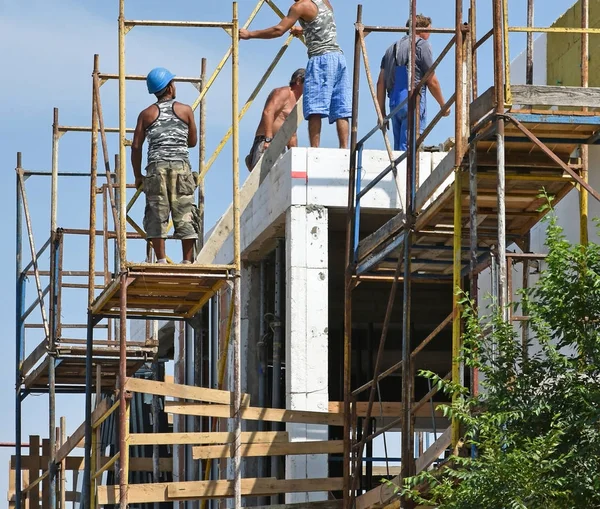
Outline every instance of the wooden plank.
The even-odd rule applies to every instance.
[[[130,434],[129,439],[129,445],[187,445],[214,444],[232,444],[235,438],[235,434],[226,432],[204,432],[202,433],[144,433]],[[250,443],[270,444],[280,442],[289,442],[289,436],[287,432],[241,432],[241,440],[243,444]]]
[[[80,492],[72,491],[65,491],[65,500],[68,502],[80,502],[81,495]],[[9,509],[15,508],[15,493],[14,489],[8,492],[9,506],[8,504]],[[29,507],[28,503],[29,501],[25,499],[26,506],[24,507]]]
[[[25,388],[30,388],[41,376],[47,372],[49,363],[50,361],[50,357],[47,357],[24,379],[23,384]]]
[[[130,457],[129,462],[129,471],[151,472],[153,468],[152,463],[152,458],[148,458]],[[81,456],[70,456],[65,459],[66,463],[65,470],[76,471],[84,470],[84,458]],[[40,463],[47,464],[50,458],[43,456],[38,457],[22,456],[22,468],[27,469]],[[172,471],[172,458],[159,458],[159,467],[160,471]],[[111,458],[102,456],[100,466],[104,466]],[[15,469],[16,458],[13,454],[11,457],[11,468]]]
[[[455,149],[453,148],[444,158],[416,192],[415,199],[415,211],[420,212],[427,202],[452,173],[454,169],[455,155]]]
[[[34,367],[35,365],[46,352],[47,345],[48,343],[46,339],[43,339],[40,343],[24,361],[21,366],[21,372],[23,376],[27,375],[30,369]]]
[[[444,432],[421,456],[416,459],[416,470],[417,474],[429,467],[434,461],[438,459],[442,452],[448,448],[451,444],[452,427],[448,427]]]
[[[380,402],[374,402],[371,414],[374,417],[400,417],[402,410],[402,402],[382,402],[380,406]],[[339,402],[329,401],[329,412],[343,414],[343,402]],[[368,402],[358,402],[356,405],[356,415],[359,417],[366,417]],[[415,417],[431,417],[431,412],[430,408],[421,408],[415,413]],[[435,411],[436,417],[443,417],[443,413],[441,411],[436,409]],[[436,406],[440,404],[440,402],[433,402]]]
[[[571,107],[597,107],[600,102],[600,88],[589,87],[591,88],[558,86],[522,85],[511,85],[511,89],[513,97],[513,104],[527,106],[548,106]]]
[[[449,427],[424,454],[416,460],[416,468],[418,473],[429,466],[440,455],[442,451],[450,445],[451,439],[451,428]],[[381,485],[358,497],[356,501],[356,509],[367,509],[376,504],[384,504],[394,496],[394,490],[387,485]],[[391,482],[395,485],[400,485],[400,475],[393,478]]]
[[[293,493],[308,492],[331,491],[342,489],[343,483],[343,478],[323,478],[319,479],[242,479],[242,495],[247,496],[266,495],[282,493]],[[207,481],[171,483],[167,488],[168,497],[176,499],[184,499],[192,497],[196,498],[200,497],[205,498],[208,496],[215,498],[211,491],[217,491],[218,488],[213,488],[214,484],[219,483],[224,481]],[[233,481],[225,481],[222,486],[223,496],[233,496]]]
[[[388,468],[385,466],[381,466],[373,465],[372,468],[372,473],[373,477],[388,477]],[[399,465],[389,465],[389,472],[390,476],[396,476],[400,474],[401,468]],[[363,475],[366,475],[367,472],[366,465],[363,468]]]
[[[232,498],[234,481],[230,480],[220,480],[218,481],[201,481],[170,483],[136,484],[128,485],[128,500],[130,504],[156,502],[165,502],[188,499],[192,500],[216,498]],[[241,479],[241,486],[242,496],[254,496],[287,493],[326,491],[332,491],[341,490],[343,486],[343,478],[320,479],[302,479],[280,480],[269,478],[256,479],[252,478]],[[119,504],[119,486],[98,486],[98,505]]]
[[[125,385],[127,391],[178,398],[211,403],[228,405],[232,404],[233,398],[233,393],[228,391],[219,390],[185,385],[165,382],[161,382],[136,378],[128,378]],[[250,396],[247,394],[242,394],[242,406],[248,406],[250,402]]]
[[[274,138],[266,152],[259,161],[244,183],[239,194],[240,215],[246,209],[260,185],[264,180],[283,151],[292,135],[296,132],[303,119],[301,108],[302,97],[298,102]],[[195,263],[211,264],[233,230],[233,209],[231,204],[226,212],[218,221],[199,254]]]
[[[41,494],[42,509],[49,509],[50,495],[50,489],[49,476],[45,476],[47,477],[41,482],[41,488],[42,496]],[[50,443],[49,439],[42,439],[42,456],[49,457],[50,453]],[[48,471],[48,464],[46,463],[45,465],[41,465],[41,469],[45,472]]]
[[[488,113],[493,109],[494,105],[494,87],[492,86],[486,90],[483,94],[479,95],[470,105],[470,122],[472,126],[482,119]]]
[[[242,419],[251,420],[313,424],[318,424],[334,426],[343,426],[344,419],[342,413],[332,413],[292,410],[263,408],[255,407],[247,407],[242,409]],[[165,411],[170,413],[177,414],[224,418],[232,417],[232,407],[223,405],[207,405],[188,403],[171,402],[167,401],[165,404]]]
[[[298,503],[286,504],[282,504],[263,506],[258,506],[253,509],[341,509],[343,506],[343,500],[335,500],[316,502]]]
[[[11,467],[10,460],[9,462],[9,475],[8,498],[8,503],[9,501],[8,508],[13,509],[16,507],[15,499],[16,483],[16,471]]]
[[[395,489],[386,484],[382,484],[371,490],[356,498],[355,509],[368,509],[379,504],[384,504],[392,498],[395,494]],[[398,486],[400,485],[400,477],[398,474],[390,481],[393,485]]]
[[[358,249],[358,261],[362,260],[380,245],[384,241],[389,237],[401,230],[405,223],[405,216],[404,212],[400,212],[373,233],[359,242]]]
[[[56,456],[56,462],[59,463],[76,447],[85,436],[85,423],[82,423],[77,429],[57,451]],[[110,408],[108,399],[103,399],[93,411],[91,417],[92,423],[95,424],[108,410]]]
[[[302,455],[315,454],[330,454],[343,453],[343,441],[307,441],[309,442],[265,443],[244,443],[240,449],[240,455],[244,457],[267,456]],[[228,458],[234,456],[234,447],[232,443],[231,445],[205,446],[193,447],[193,459],[205,459]]]
[[[29,437],[29,455],[32,461],[28,473],[29,479],[33,481],[39,477],[41,464],[40,459],[40,436],[34,435]],[[39,486],[32,489],[28,494],[28,498],[30,507],[38,509],[39,508],[40,500]]]
[[[106,288],[96,299],[92,304],[91,309],[92,314],[100,314],[104,307],[112,298],[116,294],[119,289],[120,285],[120,278],[115,278]]]

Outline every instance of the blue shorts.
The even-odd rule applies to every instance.
[[[329,122],[333,123],[339,119],[350,118],[352,114],[352,98],[350,81],[345,56],[340,52],[332,52],[310,58],[307,65],[304,87],[303,107],[306,120],[312,115],[318,115],[329,118]]]

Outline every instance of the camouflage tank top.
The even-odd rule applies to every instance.
[[[300,19],[299,22],[303,29],[303,32],[308,50],[308,54],[309,58],[332,52],[341,52],[341,49],[337,42],[337,29],[334,17],[333,12],[322,0],[312,0],[318,9],[318,13],[315,19],[309,22]]]
[[[148,163],[163,161],[188,161],[189,156],[188,143],[188,124],[179,118],[174,111],[174,107],[175,99],[156,103],[159,110],[159,114],[157,118],[146,130],[146,137],[149,143],[148,150]]]

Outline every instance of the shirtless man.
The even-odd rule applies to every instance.
[[[321,126],[323,118],[327,118],[330,124],[336,124],[340,148],[348,149],[349,123],[348,119],[352,116],[352,99],[350,79],[344,55],[337,41],[337,30],[332,7],[330,0],[295,0],[288,13],[276,26],[260,30],[240,29],[239,33],[242,40],[257,39],[271,39],[280,37],[289,31],[295,36],[303,35],[307,46],[309,59],[306,69],[306,79],[303,96],[303,113],[309,124],[309,139],[311,147],[316,148],[320,147]],[[300,27],[294,26],[296,22],[300,23]]]
[[[279,130],[302,95],[305,78],[305,69],[299,69],[292,75],[289,86],[274,89],[270,94],[266,102],[263,112],[261,121],[257,129],[252,147],[250,153],[245,160],[248,170],[252,171],[262,156],[268,148],[272,140]],[[288,149],[297,146],[297,135],[295,132],[287,145]]]

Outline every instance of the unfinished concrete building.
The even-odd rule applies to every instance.
[[[518,284],[529,285],[529,265],[544,258],[534,250],[530,233],[541,221],[539,190],[542,186],[558,202],[567,195],[582,216],[589,214],[588,196],[600,197],[588,181],[588,146],[598,142],[599,117],[589,111],[599,102],[600,89],[589,88],[589,1],[580,1],[577,31],[581,80],[562,87],[548,81],[534,84],[534,33],[547,30],[533,27],[533,0],[528,0],[529,26],[510,27],[507,20],[512,1],[493,0],[492,30],[478,35],[475,19],[479,2],[471,0],[468,13],[457,0],[454,26],[432,30],[453,35],[430,72],[444,59],[455,59],[455,91],[421,136],[415,118],[419,85],[412,86],[408,101],[410,150],[393,153],[380,112],[378,126],[359,125],[359,87],[365,87],[377,103],[371,75],[361,78],[368,57],[364,39],[379,32],[407,32],[415,41],[416,28],[368,26],[368,8],[358,8],[354,62],[354,107],[350,150],[294,148],[279,156],[302,120],[301,107],[296,107],[242,187],[239,182],[239,123],[238,78],[239,53],[237,5],[231,22],[154,21],[126,19],[124,0],[119,1],[119,74],[102,73],[95,59],[91,127],[63,127],[54,115],[52,172],[26,170],[17,156],[17,328],[16,453],[11,463],[9,507],[64,508],[72,502],[84,507],[262,507],[331,508],[412,507],[379,482],[382,477],[394,481],[433,467],[458,444],[461,431],[436,408],[445,398],[416,373],[424,368],[478,391],[477,372],[466,371],[456,360],[461,344],[461,318],[457,288],[478,296],[482,287],[491,289],[503,309],[515,289],[513,266],[522,266]],[[197,84],[200,94],[194,106],[202,112],[219,71],[231,56],[232,126],[225,140],[232,139],[232,206],[206,234],[194,265],[132,263],[127,256],[133,242],[145,244],[145,232],[128,213],[139,195],[127,181],[126,81],[140,78],[125,72],[125,35],[134,26],[179,26],[226,29],[233,41],[213,75],[177,79]],[[56,222],[58,177],[71,177],[58,168],[58,139],[69,130],[92,132],[92,172],[85,174],[90,190],[90,228],[83,232]],[[52,201],[51,236],[41,248],[35,243],[24,181],[48,174]],[[49,439],[21,437],[22,399],[35,392],[50,395]],[[87,289],[87,314],[77,327],[87,331],[87,339],[70,338],[60,316],[63,296],[69,288]],[[86,393],[85,420],[69,437],[53,408],[60,393]],[[119,79],[119,129],[104,126],[100,95],[102,83]],[[449,107],[456,118],[453,142],[426,149],[428,135]],[[510,33],[529,34],[523,77],[511,79]],[[64,239],[71,234],[88,237],[88,270],[71,267]],[[483,46],[493,47],[494,83],[488,90],[478,87],[477,57]],[[399,438],[384,454],[396,467],[379,470],[373,444],[390,433]],[[106,133],[119,131],[120,155],[114,163],[106,150]],[[203,205],[206,147],[201,148],[199,206]],[[365,150],[365,142],[382,132],[385,150]],[[260,0],[248,23],[264,5],[279,13],[273,1]],[[39,306],[42,323],[31,323],[31,313]],[[581,222],[580,239],[587,243],[587,223]],[[34,302],[24,300],[27,285],[34,290]],[[522,323],[527,334],[527,316],[506,316]],[[46,248],[50,253],[48,269],[41,260]],[[98,173],[99,158],[105,163],[106,174]],[[413,26],[418,2],[411,1]],[[174,363],[172,377],[164,366]]]

